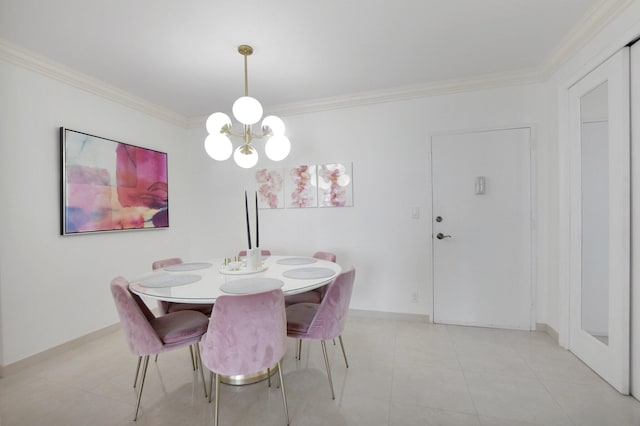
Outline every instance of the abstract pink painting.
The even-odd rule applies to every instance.
[[[318,166],[318,203],[319,207],[344,207],[353,205],[352,176],[352,167],[351,163],[326,163]]]
[[[261,169],[256,171],[255,175],[259,202],[258,204],[259,208],[266,209],[284,208],[284,202],[283,169]]]
[[[67,235],[91,232],[156,228],[165,228],[169,227],[168,206],[167,154],[157,151],[102,138],[77,131],[61,128],[62,188],[62,234]]]
[[[300,208],[317,207],[317,188],[316,165],[299,165],[299,166],[287,169],[285,184],[285,203],[287,208]]]

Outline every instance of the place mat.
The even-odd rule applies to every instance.
[[[276,263],[284,265],[296,265],[311,264],[317,262],[317,259],[310,257],[289,257],[291,258],[286,258],[278,260]]]
[[[259,293],[280,288],[284,285],[284,282],[278,279],[272,278],[261,278],[257,277],[255,278],[248,278],[229,281],[224,283],[220,288],[221,291],[230,294],[246,294]]]
[[[193,262],[189,263],[183,263],[171,265],[162,268],[166,271],[190,271],[208,268],[212,266],[212,263],[204,262]]]
[[[283,276],[290,278],[304,279],[323,278],[329,277],[335,275],[335,273],[332,269],[319,267],[306,267],[304,268],[297,268],[288,270],[283,273]]]
[[[199,275],[192,274],[170,275],[162,275],[150,277],[145,279],[141,280],[138,284],[144,287],[151,288],[160,288],[184,285],[193,283],[199,281],[202,277]]]

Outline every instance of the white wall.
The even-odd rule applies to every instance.
[[[0,321],[3,341],[0,356],[0,365],[6,365],[117,322],[117,317],[109,289],[109,280],[118,275],[131,276],[149,268],[153,259],[185,251],[189,226],[187,186],[183,176],[188,166],[185,162],[184,130],[93,95],[0,60],[0,193],[3,197],[0,212]],[[59,145],[59,126],[169,152],[170,202],[170,229],[64,237],[60,236]]]
[[[492,128],[526,124],[536,125],[537,145],[545,146],[546,142],[540,135],[546,135],[543,112],[547,92],[538,84],[396,102],[284,117],[293,147],[290,156],[280,164],[284,166],[340,161],[353,161],[354,207],[261,210],[261,246],[277,253],[290,254],[312,253],[317,250],[334,251],[343,267],[353,263],[357,269],[357,278],[351,305],[352,309],[431,315],[432,299],[429,135],[448,131]],[[231,160],[221,163],[209,159],[203,151],[204,129],[193,129],[189,135],[190,160],[196,180],[195,191],[207,195],[194,198],[193,221],[199,225],[193,232],[191,246],[193,256],[230,255],[245,247],[243,196],[245,188],[252,189],[253,171],[240,170]],[[547,175],[548,159],[539,158],[540,175]],[[280,167],[277,163],[262,158],[257,167]],[[410,210],[413,206],[420,208],[420,220],[410,219]],[[411,293],[419,293],[419,303],[411,303]],[[259,154],[264,152],[259,142]]]
[[[0,60],[0,186],[5,203],[0,212],[0,307],[2,339],[0,365],[7,365],[117,322],[117,318],[108,286],[111,279],[119,274],[129,278],[147,270],[153,259],[178,255],[195,260],[233,254],[244,247],[243,190],[251,187],[252,173],[236,167],[232,162],[219,163],[208,158],[203,151],[204,128],[182,129]],[[537,212],[537,274],[538,322],[546,322],[549,272],[548,232],[552,211],[546,209],[549,185],[553,185],[555,148],[548,145],[546,119],[550,92],[545,85],[525,85],[284,117],[294,148],[285,165],[339,161],[353,161],[354,207],[261,211],[261,245],[278,253],[312,253],[317,250],[334,250],[341,265],[355,264],[358,272],[351,308],[428,315],[432,310],[429,136],[434,133],[534,124],[537,153]],[[58,126],[65,127],[169,152],[171,229],[65,237],[59,236],[59,183]],[[409,213],[412,207],[420,207],[420,220],[411,219]],[[412,292],[419,295],[419,303],[411,303]]]

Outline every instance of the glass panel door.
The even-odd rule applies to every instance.
[[[629,354],[630,338],[629,329],[630,307],[629,301],[630,285],[630,226],[629,49],[625,47],[569,89],[569,124],[571,167],[570,195],[571,215],[570,259],[570,308],[569,349],[620,392],[625,394],[629,393]]]

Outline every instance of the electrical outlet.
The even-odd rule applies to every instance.
[[[416,303],[419,301],[418,293],[416,292],[415,292],[411,294],[411,302]]]

